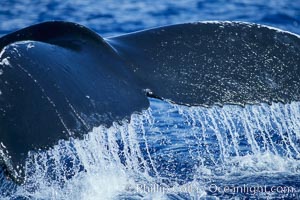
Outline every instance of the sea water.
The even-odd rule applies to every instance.
[[[109,128],[96,127],[81,140],[75,139],[60,142],[48,151],[30,152],[31,159],[27,162],[27,179],[24,185],[18,186],[3,176],[0,177],[0,199],[97,199],[101,200],[118,199],[222,199],[265,198],[276,199],[280,198],[299,199],[300,179],[300,102],[282,103],[240,106],[229,105],[206,108],[202,107],[188,107],[150,98],[150,108],[140,113],[132,114],[130,121],[124,121]],[[103,36],[110,36],[157,26],[183,22],[211,20],[234,20],[260,23],[269,25],[299,34],[300,12],[300,1],[213,1],[133,1],[51,1],[1,1],[0,12],[0,35],[44,20],[68,20],[88,26]]]

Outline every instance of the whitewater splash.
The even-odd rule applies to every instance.
[[[20,197],[24,199],[158,199],[197,199],[201,197],[215,197],[230,198],[234,196],[244,197],[245,195],[263,197],[294,197],[299,194],[296,190],[291,193],[278,192],[274,193],[233,192],[215,191],[216,187],[223,188],[227,186],[245,186],[262,185],[270,188],[274,186],[289,186],[299,190],[300,181],[300,103],[294,102],[285,105],[280,103],[256,105],[248,105],[243,108],[239,106],[228,105],[221,107],[216,106],[209,108],[180,106],[154,99],[150,99],[151,105],[149,109],[141,114],[133,114],[130,122],[125,121],[121,124],[114,124],[111,128],[99,127],[95,128],[81,140],[62,141],[48,152],[42,152],[30,153],[30,158],[27,163],[27,180],[23,186],[17,186],[2,176],[0,189],[2,197],[8,199]]]

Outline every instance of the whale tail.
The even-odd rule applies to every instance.
[[[260,25],[254,24],[234,22],[201,22],[197,23],[182,24],[148,30],[107,39],[121,57],[127,60],[132,71],[152,92],[154,96],[158,96],[176,103],[187,105],[200,105],[205,106],[231,104],[237,104],[241,105],[250,104],[279,102],[286,103],[300,99],[299,87],[300,69],[300,40],[299,36]]]
[[[1,38],[0,79],[0,141],[3,145],[2,162],[11,177],[17,182],[24,182],[24,167],[28,152],[48,148],[56,144],[60,139],[77,138],[82,136],[85,132],[91,131],[93,127],[101,125],[110,126],[113,122],[128,118],[133,111],[140,111],[150,106],[145,93],[137,84],[134,75],[130,74],[122,60],[104,40],[93,32],[77,24],[62,22],[48,22],[24,29]]]
[[[72,137],[79,138],[96,126],[103,125],[110,127],[112,123],[128,119],[133,112],[140,112],[149,106],[147,96],[154,97],[189,106],[206,106],[230,104],[240,105],[278,102],[287,103],[300,100],[300,40],[299,36],[260,25],[234,22],[204,22],[167,26],[104,39],[92,31],[77,24],[66,22],[46,22],[23,29],[0,38],[0,143],[0,161],[10,177],[19,183],[23,183],[25,176],[24,167],[28,152],[51,147],[60,140]]]

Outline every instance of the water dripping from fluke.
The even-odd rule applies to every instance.
[[[6,197],[26,197],[36,199],[47,197],[51,199],[94,199],[98,197],[109,199],[141,199],[145,198],[170,199],[187,199],[199,197],[214,197],[253,195],[241,193],[215,193],[211,191],[211,185],[218,185],[218,187],[248,185],[254,180],[259,184],[269,187],[276,185],[289,185],[293,187],[299,187],[300,183],[294,180],[299,180],[300,164],[300,134],[299,129],[300,105],[297,101],[287,104],[276,103],[272,104],[251,105],[243,107],[230,105],[221,107],[215,106],[210,108],[181,106],[155,99],[150,99],[151,105],[149,109],[140,114],[132,115],[130,122],[126,121],[108,128],[102,126],[95,128],[81,140],[73,139],[61,142],[48,151],[31,152],[27,164],[27,180],[22,186],[17,186],[1,175],[1,196]],[[262,198],[269,194],[259,194]]]

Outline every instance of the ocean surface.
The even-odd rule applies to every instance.
[[[27,163],[27,182],[19,187],[0,174],[0,199],[35,199],[39,200],[66,199],[102,200],[119,199],[135,200],[142,199],[168,200],[183,199],[300,199],[300,101],[284,105],[279,103],[256,105],[248,105],[244,107],[229,105],[221,107],[215,106],[210,108],[181,106],[155,99],[149,99],[151,106],[142,113],[133,114],[129,123],[115,124],[110,128],[96,127],[81,140],[75,139],[60,142],[47,152],[32,153],[33,161]],[[214,20],[243,21],[263,24],[300,34],[300,0],[291,1],[271,0],[265,1],[255,0],[183,1],[149,0],[142,1],[128,0],[111,1],[83,0],[64,1],[54,0],[31,1],[27,0],[0,0],[0,36],[30,25],[49,20],[60,20],[76,22],[88,27],[105,37],[117,35],[154,27],[187,22]]]

